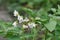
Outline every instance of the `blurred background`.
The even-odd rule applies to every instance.
[[[54,14],[53,11],[49,10],[52,8],[58,9],[58,5],[60,5],[60,0],[0,0],[0,20],[1,20],[9,22],[7,21],[13,21],[14,16],[13,15],[14,10],[16,10],[22,15],[26,16],[26,14],[24,10],[22,9],[25,8],[30,9],[34,11],[38,11],[39,9],[44,8],[48,13],[53,15]],[[0,40],[6,40],[4,39],[0,37]],[[56,14],[59,16],[60,14]]]
[[[23,10],[21,9],[23,7],[31,9],[31,10],[36,10],[36,11],[39,10],[40,8],[42,8],[42,7],[46,9],[47,11],[52,12],[50,11],[50,8],[56,8],[57,9],[57,5],[60,4],[60,0],[0,0],[0,19],[2,19],[6,21],[7,20],[7,21],[11,21],[12,19],[11,17],[13,15],[13,12],[15,10],[19,11],[21,14],[24,14]],[[7,16],[7,15],[10,15],[10,16]],[[53,13],[52,13],[53,14]],[[7,18],[8,17],[8,18]],[[7,19],[6,18],[7,18]]]

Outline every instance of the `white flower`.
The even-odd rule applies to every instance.
[[[36,25],[33,21],[32,23],[28,23],[28,26],[31,28],[36,27]]]
[[[40,17],[36,17],[35,20],[40,20]]]
[[[15,10],[14,12],[14,16],[18,16],[18,14],[19,16],[18,11]]]
[[[19,15],[18,16],[19,23],[22,23],[23,21],[23,17]]]
[[[28,26],[27,25],[23,25],[23,28],[28,28]]]
[[[16,21],[12,24],[15,28],[17,26],[17,22]]]
[[[26,22],[30,21],[29,20],[27,17],[22,21]]]

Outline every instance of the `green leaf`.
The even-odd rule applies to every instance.
[[[28,0],[19,0],[19,3],[23,3],[27,1]]]
[[[20,40],[20,38],[15,37],[13,38],[8,38],[8,40]]]
[[[50,19],[48,23],[45,24],[45,27],[51,32],[55,29],[57,22],[55,21],[56,20]]]
[[[46,40],[51,40],[51,37],[50,37]]]
[[[45,21],[49,19],[47,11],[43,8],[42,7],[39,11],[38,10],[36,15],[42,19],[39,20],[44,21]]]
[[[35,17],[36,13],[35,15],[35,11],[32,10],[27,8],[22,7],[22,10],[26,12],[29,16],[34,17]]]
[[[58,9],[56,14],[60,15],[60,5],[58,5]]]

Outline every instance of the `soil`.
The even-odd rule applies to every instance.
[[[7,21],[12,21],[12,17],[8,14],[8,12],[4,10],[0,10],[0,20]]]

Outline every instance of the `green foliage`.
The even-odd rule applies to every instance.
[[[51,19],[50,19],[48,23],[45,24],[46,27],[51,33],[54,29],[55,31],[55,29],[57,22],[55,20]]]
[[[35,23],[40,24],[36,27],[38,28],[26,29],[20,28],[20,26],[14,27],[12,26],[12,22],[6,22],[0,21],[0,35],[1,35],[6,38],[8,38],[8,40],[60,40],[60,2],[59,4],[60,0],[7,0],[9,1],[5,2],[7,6],[6,6],[9,12],[13,12],[15,10],[19,11],[21,15],[22,14],[24,16],[26,16],[30,18],[32,17]],[[35,20],[35,17],[39,17],[40,19],[39,20]],[[3,2],[1,1],[0,1],[1,4]]]

